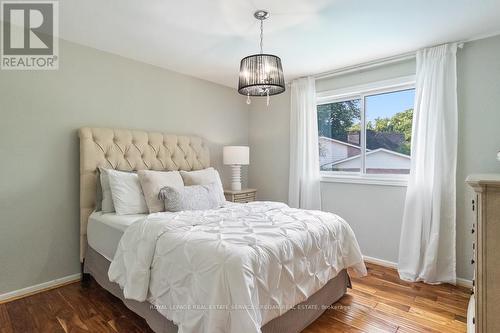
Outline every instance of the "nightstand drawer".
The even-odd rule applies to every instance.
[[[232,202],[237,203],[246,203],[251,202],[256,200],[244,199],[236,199]]]
[[[242,199],[255,198],[255,193],[244,193],[240,194],[236,194],[234,195],[234,199],[237,200]]]
[[[225,197],[227,201],[238,203],[246,203],[251,202],[256,200],[256,190],[252,189],[245,189],[240,191],[226,190],[224,192]]]

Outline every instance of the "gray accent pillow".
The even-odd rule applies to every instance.
[[[101,211],[102,209],[102,204],[103,196],[101,182],[100,169],[98,168],[96,172],[96,194],[95,199],[96,197],[95,207],[95,211]]]
[[[186,186],[197,185],[207,185],[215,183],[215,189],[217,192],[217,196],[220,207],[225,203],[225,199],[223,187],[218,171],[211,167],[205,169],[187,172],[181,170],[180,173]]]
[[[100,184],[102,196],[101,209],[103,213],[108,213],[115,212],[115,208],[113,203],[111,191],[107,169],[103,168],[99,168],[100,172]]]
[[[115,208],[113,202],[112,197],[107,170],[114,170],[112,169],[98,167],[97,171],[96,192],[96,206],[95,211],[101,211],[104,213],[108,213],[115,212]],[[132,173],[136,173],[133,171],[119,171],[121,172]]]
[[[218,187],[216,183],[212,183],[207,185],[198,185],[179,187],[173,187],[167,186],[162,188],[159,192],[158,197],[160,200],[164,200],[166,211],[175,212],[190,210],[203,210],[219,208]]]

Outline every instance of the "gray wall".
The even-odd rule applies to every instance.
[[[267,107],[264,98],[253,98],[251,106],[249,124],[250,162],[248,181],[250,186],[258,189],[257,196],[259,200],[271,200],[275,201],[288,202],[289,151],[290,94],[288,89],[285,93],[271,98],[271,104]]]
[[[469,263],[472,256],[472,238],[471,231],[473,215],[470,209],[473,192],[464,182],[466,176],[472,173],[500,173],[500,162],[496,160],[496,154],[500,149],[500,36],[466,43],[464,49],[458,51],[458,92],[459,128],[457,174],[457,275],[463,277],[472,278],[472,267]]]
[[[470,279],[472,275],[470,263],[472,240],[470,234],[471,216],[468,210],[470,202],[470,193],[462,183],[467,174],[477,172],[500,172],[500,163],[495,160],[496,152],[500,147],[500,57],[500,36],[466,43],[464,49],[458,51],[459,138],[457,184],[457,273],[459,277]],[[364,254],[379,259],[396,262],[398,257],[399,236],[404,205],[405,187],[335,183],[323,182],[321,188],[323,209],[340,214],[352,225]],[[251,186],[259,189],[259,199],[287,201],[288,189],[289,143],[289,93],[271,99],[271,105],[268,109],[262,101],[252,103],[250,115],[250,143],[253,155],[249,181]],[[407,75],[414,74],[415,70],[414,60],[318,81],[316,85],[318,91],[334,89]]]
[[[77,128],[85,126],[115,127],[162,131],[177,134],[194,134],[202,136],[211,143],[212,160],[220,167],[221,146],[227,144],[248,144],[248,107],[234,90],[68,42],[60,41],[60,69],[56,71],[0,71],[0,171],[0,294],[69,275],[79,273],[79,158]]]
[[[406,187],[339,183],[321,183],[322,199],[322,209],[342,216],[352,227],[364,255],[397,263],[400,232],[406,191]]]

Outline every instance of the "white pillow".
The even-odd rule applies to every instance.
[[[146,204],[144,195],[141,188],[138,176],[136,173],[130,173],[107,169],[106,171],[109,181],[114,206],[117,215],[138,214],[147,213],[148,209]]]
[[[145,197],[146,203],[150,213],[165,211],[165,206],[164,201],[159,199],[158,196],[161,188],[168,186],[171,187],[184,187],[183,180],[178,171],[162,171],[140,170],[137,173],[139,178],[140,184]]]
[[[188,171],[180,171],[185,186],[200,185],[208,185],[215,182],[216,194],[218,198],[219,207],[224,204],[225,200],[224,192],[221,180],[218,171],[211,167],[205,169],[194,171],[186,172]]]
[[[106,171],[109,169],[99,168],[100,172],[100,185],[102,193],[101,211],[104,213],[108,213],[115,212],[115,210],[112,198],[108,175]]]

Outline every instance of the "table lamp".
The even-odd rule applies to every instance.
[[[241,190],[241,165],[249,165],[249,146],[224,146],[223,149],[223,161],[224,165],[230,165],[232,170],[231,183],[231,190],[236,191]]]

